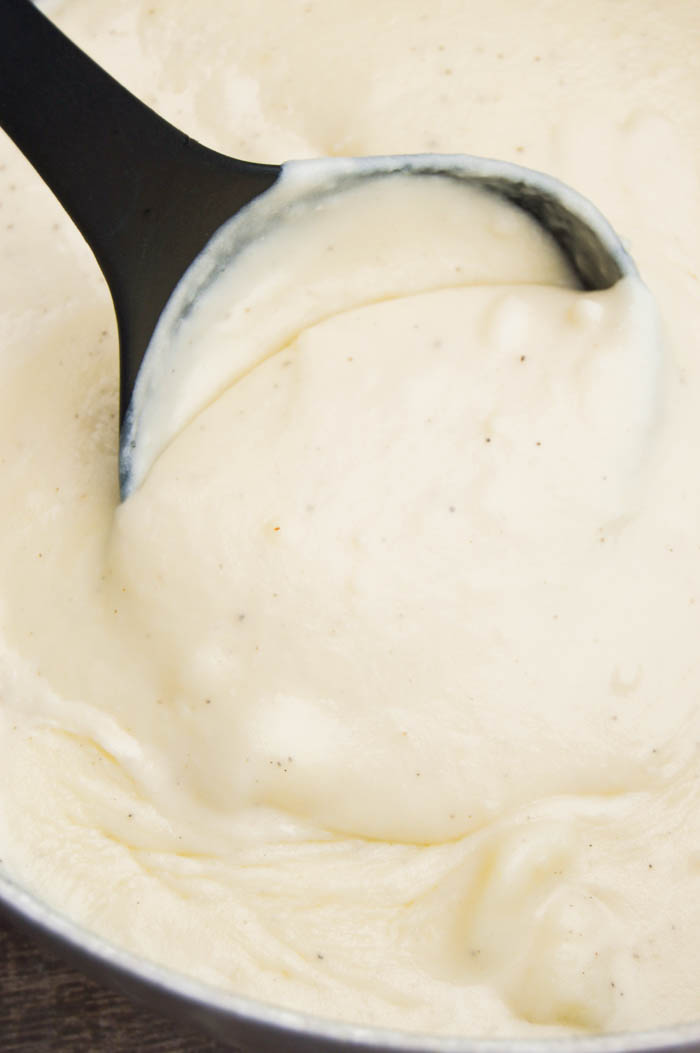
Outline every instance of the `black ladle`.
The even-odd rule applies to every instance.
[[[208,149],[176,129],[131,94],[67,38],[28,0],[0,0],[0,123],[55,194],[90,245],[110,288],[118,324],[120,355],[120,425],[124,423],[141,364],[163,310],[185,271],[221,225],[277,182],[282,166],[245,162]],[[532,215],[556,240],[584,289],[605,289],[636,268],[609,225],[589,202],[549,177],[514,165],[465,156],[426,156],[414,158],[378,158],[363,166],[361,178],[395,170],[452,176],[500,194]],[[122,456],[122,493],[129,490]]]
[[[120,421],[124,418],[143,356],[165,304],[183,273],[221,224],[275,182],[280,166],[245,163],[205,148],[168,123],[132,95],[58,30],[29,0],[0,0],[0,124],[50,187],[90,245],[109,286],[117,317],[120,347]]]

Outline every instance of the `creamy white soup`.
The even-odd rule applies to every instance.
[[[549,172],[593,199],[624,238],[643,276],[594,294],[576,290],[558,253],[522,213],[444,180],[392,177],[334,199],[302,223],[289,267],[271,240],[242,259],[195,318],[196,359],[168,441],[130,498],[119,503],[116,332],[107,290],[91,255],[47,189],[6,139],[0,143],[0,848],[4,869],[45,900],[109,940],[223,989],[337,1019],[437,1033],[526,1036],[653,1027],[700,1017],[700,335],[700,8],[691,0],[538,0],[260,2],[63,0],[46,8],[64,30],[144,100],[205,144],[249,160],[436,151],[498,157]]]

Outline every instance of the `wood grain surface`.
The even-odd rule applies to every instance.
[[[48,1050],[63,1053],[175,1053],[232,1053],[229,1048],[204,1035],[137,1007],[121,996],[98,985],[34,943],[32,939],[11,927],[0,917],[0,1053],[43,1053]]]

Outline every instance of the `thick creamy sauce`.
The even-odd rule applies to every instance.
[[[627,239],[654,298],[634,279],[594,295],[569,289],[566,268],[534,226],[501,205],[472,199],[450,184],[387,180],[307,222],[301,263],[271,271],[274,238],[205,304],[196,343],[209,366],[192,380],[196,403],[178,405],[176,433],[132,497],[117,503],[116,340],[107,292],[87,249],[48,192],[9,144],[2,143],[0,341],[0,855],[9,874],[83,924],[138,953],[230,990],[331,1017],[431,1032],[515,1035],[638,1028],[699,1018],[700,742],[700,493],[695,462],[700,443],[700,256],[698,6],[688,2],[443,2],[192,4],[177,0],[117,5],[96,0],[65,0],[50,11],[74,38],[163,114],[211,146],[257,161],[316,155],[465,150],[545,169],[593,198]]]

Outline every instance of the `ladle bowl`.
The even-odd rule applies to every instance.
[[[28,0],[0,0],[0,123],[56,195],[89,244],[108,283],[117,317],[120,357],[120,484],[123,497],[133,489],[132,458],[147,405],[130,410],[138,375],[162,313],[187,270],[221,226],[278,182],[283,166],[247,162],[218,153],[194,141],[143,104],[68,39]],[[568,187],[546,175],[508,163],[463,155],[421,155],[338,160],[325,168],[329,182],[339,185],[398,172],[448,176],[501,196],[531,215],[555,239],[583,290],[604,290],[635,271],[634,264],[607,221],[590,202]]]

